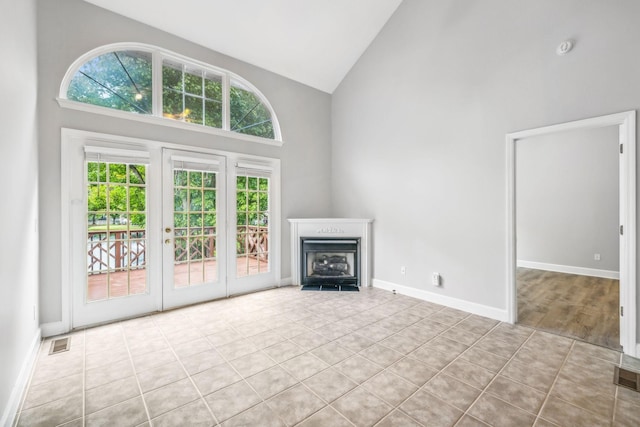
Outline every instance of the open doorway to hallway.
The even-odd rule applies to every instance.
[[[621,142],[619,125],[571,126],[532,134],[514,141],[515,246],[517,256],[514,268],[517,317],[517,323],[621,351],[621,337],[619,308],[622,304],[620,288],[622,243],[620,232],[621,216]]]

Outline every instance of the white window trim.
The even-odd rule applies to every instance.
[[[57,99],[59,105],[64,108],[136,121],[226,137],[281,147],[283,144],[280,126],[276,113],[266,97],[253,85],[245,79],[234,73],[224,69],[207,64],[155,46],[138,43],[115,43],[96,48],[84,54],[74,61],[68,69],[62,81]],[[138,114],[71,100],[67,98],[68,89],[70,82],[82,65],[94,58],[107,53],[121,50],[131,50],[148,52],[152,54],[153,77],[152,82],[154,98],[153,103],[153,113],[149,115]],[[162,91],[162,64],[164,60],[170,60],[217,74],[222,75],[223,87],[223,128],[217,128],[170,119],[162,117],[161,95]],[[229,96],[230,82],[232,78],[240,82],[253,92],[270,111],[274,135],[274,140],[235,132],[230,130]]]

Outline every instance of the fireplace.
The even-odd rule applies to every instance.
[[[340,279],[344,280],[344,290],[358,290],[358,287],[371,287],[372,275],[371,261],[372,255],[372,219],[348,218],[290,218],[291,265],[291,284],[319,288],[318,282],[324,282],[324,289],[341,288],[343,284],[331,285]],[[307,257],[303,255],[303,241],[321,241],[321,244],[325,244],[329,241],[339,241],[341,245],[348,241],[356,241],[356,254],[351,265],[350,275],[355,277],[350,278],[337,276],[336,269],[343,268],[334,266],[330,272],[335,274],[333,278],[306,277],[313,266],[309,267],[307,263]],[[336,256],[347,256],[347,264],[353,253],[353,247],[346,252],[344,245]],[[329,256],[327,256],[327,264],[329,264]],[[322,266],[317,265],[322,271]],[[352,284],[347,284],[349,280]]]
[[[357,290],[360,283],[360,238],[338,238],[300,237],[300,261],[301,283],[304,290]]]

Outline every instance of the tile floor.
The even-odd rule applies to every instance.
[[[21,426],[278,426],[530,426],[638,426],[640,422],[640,393],[612,385],[614,365],[622,363],[640,371],[640,362],[610,350],[527,328],[507,324],[378,289],[363,289],[360,293],[300,291],[297,287],[286,287],[195,306],[73,333],[70,351],[49,356],[50,340],[44,341],[16,425]]]

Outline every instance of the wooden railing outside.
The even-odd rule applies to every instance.
[[[100,274],[109,270],[136,269],[145,268],[146,238],[144,229],[140,230],[89,231],[87,240],[88,254],[88,274]]]
[[[139,230],[89,231],[87,240],[88,256],[88,274],[101,274],[109,270],[136,269],[146,268],[146,230]],[[176,228],[175,263],[183,263],[189,261],[188,256],[193,260],[216,258],[216,244],[215,227],[203,228],[204,236],[188,236],[188,228]],[[264,226],[247,226],[238,229],[237,242],[238,254],[246,255],[261,260],[267,260],[269,248],[268,227]]]

